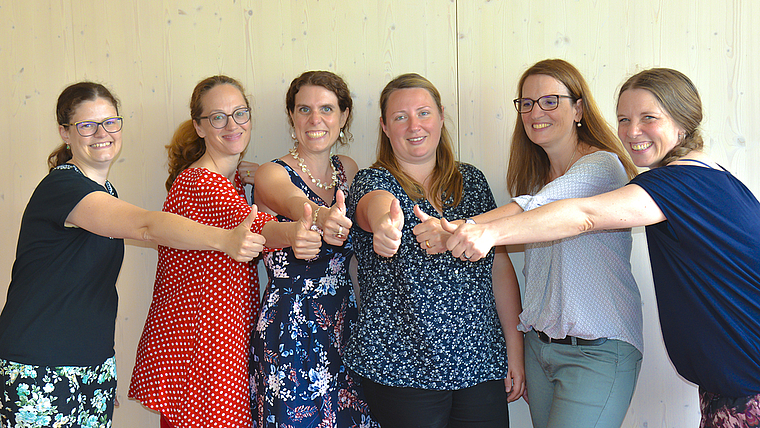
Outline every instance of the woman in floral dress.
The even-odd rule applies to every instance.
[[[260,314],[252,334],[251,373],[253,427],[357,427],[375,426],[356,378],[342,363],[343,352],[357,317],[357,308],[347,268],[353,247],[346,239],[352,223],[346,216],[344,196],[358,167],[352,159],[341,155],[331,156],[331,150],[337,141],[344,144],[350,136],[348,129],[351,117],[352,100],[347,85],[335,74],[323,71],[309,71],[292,81],[286,96],[286,107],[295,145],[288,154],[259,168],[255,176],[254,199],[262,211],[275,214],[281,223],[300,218],[301,223],[323,235],[321,251],[310,261],[297,260],[288,249],[266,254],[264,259],[269,279]]]

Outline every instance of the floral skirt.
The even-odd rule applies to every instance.
[[[706,392],[700,388],[700,404],[702,416],[700,428],[743,428],[760,427],[760,394],[744,397],[735,398],[729,397],[724,397],[717,394]]]
[[[66,366],[58,367],[45,367],[22,364],[0,359],[0,428],[8,428],[53,427],[57,428],[74,427],[111,428],[116,388],[116,370],[115,357],[110,357],[102,365],[85,367]]]

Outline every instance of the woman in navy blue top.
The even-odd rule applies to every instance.
[[[591,198],[559,201],[525,213],[484,224],[459,226],[447,243],[454,256],[468,256],[477,261],[494,245],[554,240],[592,230],[646,226],[648,243],[663,336],[671,360],[681,376],[699,385],[703,427],[754,427],[759,425],[760,405],[760,202],[742,183],[702,152],[703,142],[698,127],[702,119],[701,99],[692,82],[680,72],[669,69],[650,69],[634,75],[621,88],[617,105],[618,135],[637,166],[650,168],[621,189]],[[443,225],[453,232],[454,225]]]
[[[417,74],[404,74],[391,81],[382,92],[380,100],[382,117],[377,160],[371,168],[358,171],[346,205],[355,225],[351,232],[359,265],[358,276],[361,294],[359,320],[344,355],[345,364],[361,375],[365,394],[373,414],[383,427],[503,427],[508,425],[507,402],[519,398],[524,390],[522,334],[516,328],[521,305],[517,282],[506,252],[502,249],[475,263],[455,259],[446,254],[436,254],[444,244],[436,232],[415,236],[413,229],[428,221],[440,225],[439,216],[463,220],[495,208],[495,202],[484,176],[476,167],[455,161],[450,137],[446,131],[440,95],[430,82]]]

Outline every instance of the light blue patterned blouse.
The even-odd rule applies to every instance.
[[[639,290],[631,272],[630,260],[632,241],[630,228],[589,232],[577,236],[544,243],[525,244],[525,294],[518,329],[527,333],[532,329],[542,331],[552,338],[571,336],[587,339],[606,338],[624,341],[631,344],[643,353],[642,311]],[[512,199],[527,211],[560,199],[589,197],[617,189],[629,182],[624,168],[616,155],[605,151],[597,151],[581,158],[562,176],[547,184],[535,195],[520,196]]]
[[[352,228],[355,252],[358,259],[361,302],[359,320],[344,355],[345,364],[361,375],[383,385],[434,390],[455,390],[506,377],[507,361],[506,347],[495,306],[492,288],[493,251],[486,257],[475,263],[455,259],[449,252],[429,256],[417,242],[412,230],[420,222],[413,212],[414,201],[409,198],[395,178],[385,169],[363,169],[355,176],[347,205],[348,213],[353,218],[359,200],[372,190],[386,190],[398,198],[405,217],[401,245],[396,255],[385,259],[374,252],[371,235],[357,226]],[[485,177],[477,168],[467,164],[459,164],[464,184],[462,200],[458,206],[445,208],[443,214],[449,220],[464,219],[495,208],[495,202]],[[437,211],[424,199],[417,202],[423,211],[438,217]]]

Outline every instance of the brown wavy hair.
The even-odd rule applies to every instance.
[[[462,176],[458,168],[458,163],[455,156],[453,142],[444,122],[441,131],[441,136],[436,151],[436,163],[432,173],[430,188],[430,194],[426,196],[422,184],[417,182],[402,170],[394,154],[390,140],[380,126],[377,153],[377,159],[371,168],[386,168],[398,181],[404,190],[411,199],[416,200],[426,197],[437,209],[441,209],[445,206],[456,206],[461,202],[463,187]],[[415,73],[401,74],[388,83],[381,93],[380,100],[381,120],[387,125],[386,109],[390,95],[395,91],[400,89],[419,88],[425,89],[435,102],[442,119],[444,116],[440,93],[430,81]]]
[[[345,81],[338,75],[329,71],[308,71],[303,73],[292,81],[286,95],[285,103],[288,122],[292,128],[294,125],[291,115],[294,111],[295,107],[295,97],[301,87],[309,85],[314,86],[320,86],[334,93],[338,100],[338,107],[343,114],[348,109],[348,114],[345,125],[341,129],[344,135],[337,140],[340,145],[345,145],[354,138],[349,130],[352,119],[353,107],[353,103],[350,91]]]
[[[637,73],[628,79],[622,86],[618,94],[618,101],[623,92],[629,89],[643,89],[649,91],[656,99],[664,110],[685,133],[676,146],[659,162],[658,166],[663,166],[675,161],[693,150],[702,150],[704,143],[699,127],[703,118],[702,102],[699,94],[693,82],[682,73],[676,70],[665,68],[654,68]]]
[[[70,126],[71,120],[75,113],[77,108],[84,102],[89,101],[93,101],[99,98],[103,98],[109,101],[116,110],[118,116],[119,103],[118,99],[102,84],[88,81],[83,81],[71,85],[64,89],[58,98],[56,109],[56,118],[58,124],[67,128]],[[72,159],[72,153],[70,148],[64,142],[55,149],[48,157],[47,164],[50,170],[67,162]]]
[[[206,148],[204,139],[198,136],[193,123],[199,124],[203,110],[202,97],[210,90],[219,85],[228,84],[238,89],[245,100],[246,105],[250,110],[250,105],[243,86],[238,80],[224,75],[216,75],[201,80],[194,89],[190,101],[190,119],[181,123],[176,130],[169,145],[165,146],[168,153],[168,169],[169,175],[166,181],[165,186],[168,192],[179,174],[199,159],[205,154]],[[241,158],[245,154],[241,152]]]
[[[573,102],[582,101],[582,127],[572,127],[577,134],[579,141],[602,150],[616,154],[623,165],[629,178],[633,178],[639,172],[612,128],[605,120],[592,95],[589,87],[582,75],[572,64],[560,59],[546,59],[538,62],[526,70],[520,78],[518,86],[518,98],[523,98],[522,89],[526,79],[533,75],[547,75],[562,83],[568,90]],[[522,116],[519,112],[512,137],[507,176],[508,189],[513,196],[535,193],[548,183],[550,176],[550,162],[545,150],[528,139],[522,120]]]

